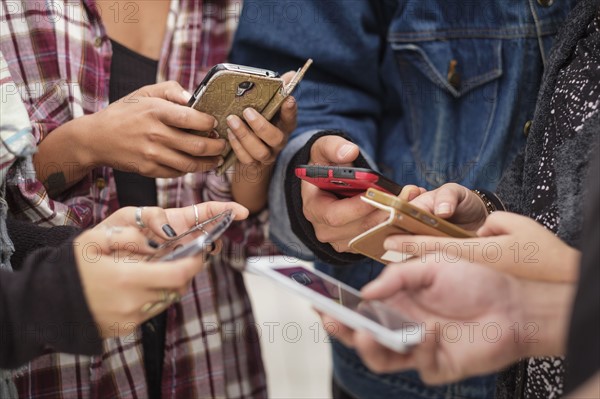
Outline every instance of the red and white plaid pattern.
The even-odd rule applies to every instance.
[[[211,268],[194,278],[191,291],[168,310],[162,385],[162,398],[266,397],[266,385],[258,341],[249,301],[241,275],[229,266],[242,264],[248,248],[257,248],[264,242],[265,214],[256,218],[234,225],[225,237],[222,255],[213,259]],[[112,50],[100,17],[114,3],[74,0],[55,1],[37,0],[16,1],[3,0],[0,9],[0,47],[29,114],[35,138],[38,143],[59,126],[75,118],[97,112],[108,105],[108,88]],[[134,329],[129,336],[105,340],[103,355],[90,358],[49,352],[13,375],[21,397],[36,398],[143,398],[147,396],[139,329]],[[172,0],[156,81],[176,80],[191,92],[213,64],[225,61],[241,7],[240,0]],[[41,183],[33,178],[10,188],[11,211],[19,217],[44,225],[70,224],[85,227],[101,221],[118,207],[112,171],[106,167],[93,168],[87,177],[59,197],[50,199]],[[183,206],[207,200],[231,200],[229,182],[212,174],[197,174],[178,179],[158,179],[157,185],[159,205],[164,207]]]

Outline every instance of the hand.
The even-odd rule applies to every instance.
[[[215,167],[223,160],[220,156],[225,147],[224,140],[201,137],[186,132],[182,129],[191,129],[201,131],[212,131],[217,121],[211,116],[186,106],[190,96],[178,83],[171,81],[143,87],[101,111],[87,117],[86,131],[79,134],[78,139],[83,140],[81,149],[87,153],[89,158],[86,165],[93,164],[107,165],[119,170],[132,171],[145,176],[166,178],[180,176],[186,173],[206,171]]]
[[[238,163],[244,165],[255,165],[261,167],[272,166],[278,155],[285,146],[292,131],[296,128],[297,106],[295,99],[291,96],[284,101],[278,116],[271,123],[255,110],[247,107],[243,112],[245,122],[235,115],[231,115],[227,118],[229,142],[238,159]],[[281,76],[286,84],[292,79],[294,72],[289,72]]]
[[[460,259],[485,265],[520,278],[554,282],[573,282],[577,280],[580,252],[569,246],[533,219],[508,212],[493,212],[477,232],[478,237],[466,239],[424,236],[389,236],[384,243],[384,248],[414,255],[435,254],[440,260],[452,263]]]
[[[148,245],[146,236],[135,227],[103,227],[86,231],[76,238],[74,252],[81,282],[88,306],[100,330],[100,334],[104,338],[127,334],[138,324],[163,311],[176,298],[166,299],[165,294],[176,293],[180,295],[185,294],[193,277],[203,269],[204,263],[202,255],[165,263],[141,261],[140,255],[148,255],[153,253],[154,249]],[[162,304],[148,312],[142,310],[145,305],[158,302]]]
[[[317,238],[320,242],[328,243],[338,252],[345,252],[349,250],[348,243],[351,239],[385,220],[385,213],[360,200],[359,196],[340,199],[332,193],[322,190],[308,182],[302,181],[301,186],[301,192],[303,203],[303,212],[306,219],[312,223]],[[350,166],[359,154],[359,147],[340,136],[324,136],[315,141],[311,149],[311,156],[309,164]]]
[[[175,208],[165,209],[158,207],[144,207],[141,212],[141,221],[146,227],[140,230],[150,239],[151,244],[154,245],[184,233],[196,225],[196,214],[192,205],[184,208]],[[195,205],[198,212],[198,221],[201,222],[227,210],[232,210],[234,216],[234,220],[244,220],[248,215],[248,210],[244,207],[234,202],[224,202],[211,201]],[[115,212],[101,223],[96,226],[95,229],[103,229],[116,226],[123,227],[123,226],[140,228],[136,222],[136,212],[138,208],[134,207],[124,207]]]
[[[572,285],[522,282],[512,277],[481,266],[464,262],[453,264],[407,262],[402,265],[389,265],[379,277],[362,290],[363,297],[368,300],[382,300],[413,320],[422,321],[422,342],[406,354],[397,353],[381,345],[364,331],[353,331],[328,317],[324,316],[324,323],[337,323],[336,337],[347,345],[355,347],[367,366],[377,373],[392,372],[409,369],[417,369],[426,383],[433,384],[447,383],[498,370],[524,356],[554,355],[560,353],[563,349],[572,291]]]
[[[445,219],[467,230],[473,231],[478,229],[485,221],[488,214],[483,201],[474,193],[466,187],[453,183],[443,185],[438,189],[423,193],[410,203],[435,215]]]

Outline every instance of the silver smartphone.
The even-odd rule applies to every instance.
[[[231,210],[227,210],[199,224],[188,231],[172,239],[165,242],[158,248],[158,252],[152,256],[151,260],[163,262],[175,260],[196,255],[203,252],[207,253],[212,251],[214,244],[222,235],[232,223],[234,218],[234,214]]]
[[[319,310],[335,318],[351,328],[365,330],[372,334],[377,341],[396,352],[405,353],[409,351],[411,347],[421,342],[421,326],[416,322],[383,302],[373,300],[367,301],[362,299],[360,292],[325,274],[298,264],[272,264],[248,261],[247,271],[266,277],[308,300]]]

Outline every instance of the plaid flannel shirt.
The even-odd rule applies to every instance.
[[[168,309],[162,384],[162,398],[251,397],[266,397],[266,383],[255,324],[241,274],[229,266],[241,267],[247,255],[253,255],[252,248],[259,250],[264,240],[265,214],[256,218],[234,225],[226,235],[222,254],[212,260],[212,267],[195,278],[189,293]],[[39,0],[3,0],[0,9],[0,47],[32,122],[34,139],[39,143],[57,127],[75,118],[94,113],[108,106],[108,89],[111,58],[111,45],[101,20],[101,14],[109,15],[111,3],[76,0],[51,1]],[[135,327],[128,336],[104,340],[104,354],[95,358],[49,352],[12,375],[21,397],[40,398],[147,398],[140,330]],[[158,70],[157,81],[175,80],[191,92],[211,66],[226,59],[241,7],[240,0],[172,0]],[[11,213],[42,225],[75,225],[86,227],[101,221],[118,208],[114,179],[110,167],[92,167],[87,177],[59,197],[50,198],[33,171],[12,187],[8,187]],[[208,200],[231,200],[229,182],[212,174],[196,174],[177,179],[157,179],[157,195],[159,206],[166,207],[184,206]]]

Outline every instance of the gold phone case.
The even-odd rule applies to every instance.
[[[191,106],[195,109],[211,115],[217,119],[219,126],[212,132],[206,132],[192,131],[192,133],[207,137],[219,137],[228,139],[226,118],[230,115],[235,115],[244,120],[242,112],[249,107],[255,109],[268,120],[272,119],[278,111],[286,98],[290,95],[301,80],[312,63],[310,58],[286,86],[282,79],[254,75],[242,72],[226,70],[217,72],[207,85],[205,90],[198,100]],[[217,169],[217,174],[222,174],[235,163],[236,157],[227,140],[226,148],[222,154],[225,160],[224,164]],[[239,85],[244,82],[249,82],[253,84],[252,89],[240,94]]]
[[[361,196],[361,200],[382,210],[389,212],[390,216],[382,223],[359,235],[350,241],[349,246],[358,252],[382,263],[402,262],[412,256],[402,252],[384,250],[383,243],[388,236],[400,234],[412,234],[448,237],[466,238],[475,236],[474,234],[445,221],[452,229],[440,229],[440,219],[421,210],[394,196],[375,189],[369,189],[365,196]],[[415,216],[427,216],[426,222]],[[413,213],[413,208],[417,209],[418,213]]]

